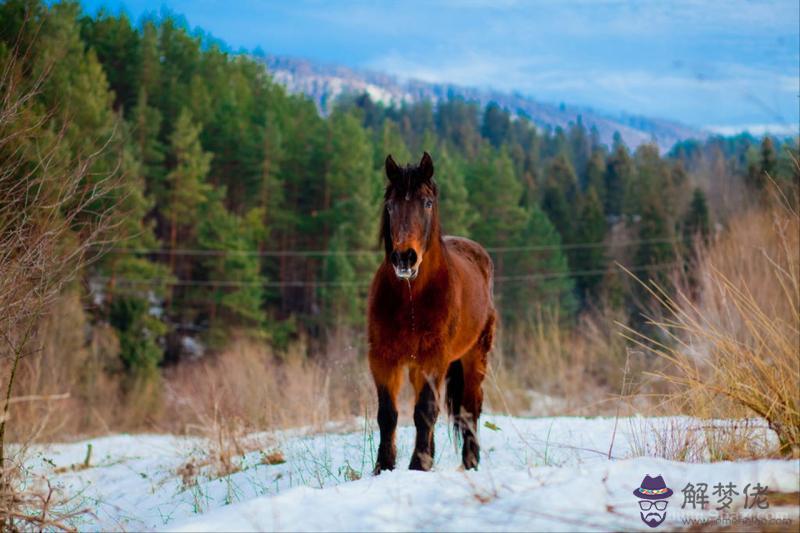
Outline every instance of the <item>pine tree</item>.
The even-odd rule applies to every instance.
[[[658,197],[651,195],[643,199],[644,203],[641,208],[641,219],[638,229],[638,236],[639,244],[635,253],[635,262],[633,266],[637,269],[637,274],[645,281],[650,279],[656,282],[664,289],[668,289],[668,274],[672,263],[675,259],[675,250],[673,226],[669,220],[663,204]],[[639,286],[638,290],[641,302],[647,301],[648,296],[645,290]]]
[[[189,111],[185,109],[180,114],[171,137],[170,155],[173,162],[172,170],[166,176],[168,190],[162,203],[163,209],[169,218],[169,245],[171,250],[176,249],[179,234],[182,229],[190,230],[198,219],[199,207],[206,202],[211,186],[205,181],[210,165],[212,155],[203,151],[199,138],[200,128],[194,125]],[[170,256],[170,265],[174,272],[175,256],[173,252]]]
[[[561,235],[564,243],[574,243],[575,235],[575,202],[577,198],[577,179],[570,163],[564,154],[559,154],[551,162],[547,170],[542,198],[542,208]]]
[[[577,170],[580,176],[581,188],[585,190],[586,182],[586,167],[592,153],[591,141],[582,120],[582,118],[579,114],[576,122],[571,124],[569,130],[569,147],[570,159],[574,168]]]
[[[374,159],[374,168],[378,169],[382,167],[384,160],[390,153],[401,166],[416,161],[410,152],[403,139],[398,126],[396,122],[388,119],[384,121],[376,147]]]
[[[163,165],[165,158],[165,149],[159,138],[161,126],[161,113],[155,108],[149,105],[146,89],[141,88],[136,102],[131,113],[132,136],[136,155],[141,164],[141,169],[144,175],[148,194],[154,197],[163,197],[166,193],[166,184],[164,180],[165,172]]]
[[[504,150],[497,152],[485,145],[479,156],[467,169],[466,182],[469,193],[469,198],[475,214],[474,222],[469,229],[469,236],[486,247],[506,247],[519,245],[522,234],[529,220],[529,214],[520,204],[522,192],[522,186],[514,174],[512,161]],[[511,273],[519,274],[516,263],[520,256],[508,258],[506,254],[501,253],[494,256],[495,276],[499,278]],[[510,304],[506,316],[511,318],[514,312],[512,308],[518,296],[512,292],[496,292],[499,297],[499,308],[504,309],[505,304]],[[527,274],[528,269],[521,272]]]
[[[444,143],[451,145],[468,159],[472,159],[477,156],[481,146],[481,139],[479,123],[479,109],[476,103],[467,102],[460,98],[451,98],[444,102],[440,102],[435,113],[438,134]]]
[[[443,230],[446,234],[469,237],[469,227],[475,222],[476,215],[469,201],[469,192],[466,186],[463,164],[453,159],[448,150],[443,148],[432,152],[435,168],[435,178],[439,191],[440,216]]]
[[[605,200],[604,207],[606,215],[617,217],[621,216],[626,202],[625,195],[629,188],[633,173],[633,165],[627,147],[625,146],[619,133],[615,133],[614,138],[614,145],[611,154],[608,159],[605,177]]]
[[[587,164],[585,185],[583,189],[585,191],[592,187],[602,204],[605,205],[606,189],[605,179],[606,165],[606,156],[602,149],[594,149]]]
[[[507,246],[526,224],[527,214],[520,205],[522,186],[514,174],[512,161],[504,150],[496,152],[486,147],[482,149],[481,154],[467,169],[466,182],[469,193],[470,202],[474,208],[477,216],[469,230],[472,237],[486,246]]]
[[[579,295],[585,301],[596,295],[596,289],[603,276],[602,270],[606,269],[606,262],[605,251],[602,245],[606,234],[606,224],[602,204],[594,188],[590,187],[580,198],[578,206],[579,213],[576,230],[575,239],[585,247],[575,249],[571,254],[571,266],[574,270],[582,273],[576,277],[576,283]]]
[[[700,238],[703,242],[707,242],[710,234],[710,216],[706,196],[702,190],[698,187],[694,189],[692,199],[682,224],[685,247],[692,247],[692,241],[696,238]]]
[[[764,136],[761,144],[760,159],[761,174],[770,176],[775,180],[775,173],[777,166],[777,154],[772,137]]]
[[[496,102],[490,102],[486,107],[484,112],[481,130],[482,136],[489,141],[493,147],[498,148],[505,143],[511,126],[510,116],[508,112],[500,108]]]
[[[161,349],[155,341],[166,332],[166,326],[149,312],[149,303],[146,299],[122,297],[114,300],[110,308],[109,317],[110,324],[119,332],[120,350],[121,357],[127,371],[136,376],[149,377],[153,375],[163,356]]]
[[[192,306],[203,310],[210,325],[206,337],[211,347],[219,347],[228,339],[231,328],[239,328],[257,336],[265,328],[265,316],[261,308],[264,296],[258,256],[252,253],[263,237],[263,211],[256,208],[242,217],[229,212],[223,205],[224,190],[215,190],[206,194],[201,208],[203,215],[197,226],[197,245],[200,249],[216,252],[204,257],[193,270],[193,278],[209,284],[195,287],[188,291],[185,300],[201,302],[200,306],[187,303],[185,307]]]
[[[330,241],[327,249],[329,253],[323,265],[323,274],[322,299],[325,311],[325,325],[335,328],[349,327],[359,325],[360,319],[364,315],[362,305],[364,289],[364,279],[359,279],[352,262],[347,255],[351,248],[347,245],[348,233],[352,233],[351,222],[346,222],[337,227]]]
[[[326,196],[330,196],[330,206],[325,218],[332,234],[328,247],[331,254],[326,258],[323,270],[325,274],[322,296],[323,304],[331,321],[339,325],[355,326],[363,324],[367,281],[377,265],[379,256],[347,254],[348,251],[372,249],[375,244],[375,231],[380,191],[378,174],[372,167],[372,148],[367,132],[363,129],[357,116],[352,113],[337,111],[330,118],[331,149],[326,180]]]
[[[566,257],[560,249],[561,239],[559,234],[544,212],[537,206],[532,206],[527,214],[524,228],[516,233],[510,245],[534,248],[529,250],[502,254],[505,265],[505,272],[498,274],[495,289],[500,298],[498,302],[504,323],[510,325],[528,325],[536,322],[541,318],[551,318],[557,316],[563,319],[569,319],[576,310],[573,282],[569,275],[569,268]]]

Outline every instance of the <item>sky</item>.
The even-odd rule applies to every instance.
[[[796,0],[492,0],[341,0],[326,2],[314,0],[271,1],[265,0],[82,0],[83,8],[92,13],[102,7],[114,13],[124,11],[136,22],[144,15],[170,12],[183,15],[191,28],[200,28],[225,42],[232,50],[261,48],[267,54],[285,55],[389,73],[402,79],[410,78],[519,92],[545,102],[578,105],[612,113],[623,112],[668,119],[729,134],[747,129],[752,132],[798,133],[800,119],[800,2]]]

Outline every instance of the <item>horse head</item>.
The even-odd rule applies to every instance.
[[[389,154],[384,165],[389,182],[385,192],[381,234],[387,257],[394,269],[396,276],[401,279],[410,280],[417,276],[425,254],[439,237],[437,194],[437,185],[433,179],[434,169],[432,159],[426,151],[418,165],[399,166]]]

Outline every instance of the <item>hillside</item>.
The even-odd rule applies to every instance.
[[[484,105],[493,101],[517,115],[527,116],[538,126],[546,129],[559,127],[566,128],[580,117],[587,128],[597,128],[601,141],[610,146],[615,132],[619,132],[631,149],[654,140],[662,150],[669,150],[676,142],[690,138],[706,138],[706,132],[673,121],[624,114],[618,115],[606,114],[589,108],[564,104],[555,104],[540,102],[522,94],[444,84],[429,83],[417,80],[402,81],[390,75],[366,70],[356,70],[338,65],[325,65],[308,60],[279,56],[264,56],[262,60],[278,82],[285,86],[290,93],[304,93],[314,101],[322,113],[328,113],[339,95],[351,93],[359,94],[366,93],[374,100],[390,106],[427,100],[434,102],[445,100],[452,96],[477,101]]]

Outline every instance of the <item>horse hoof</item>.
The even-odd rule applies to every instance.
[[[417,455],[415,454],[412,458],[409,466],[409,470],[428,471],[432,468],[432,461],[430,457],[426,455],[424,456]]]
[[[464,455],[462,459],[462,462],[464,470],[477,470],[479,463],[479,457],[478,453],[471,452]]]
[[[478,470],[478,461],[474,460],[469,460],[471,461],[465,461],[463,464],[463,468],[465,471],[468,470]]]
[[[379,463],[377,464],[376,464],[373,470],[373,475],[378,476],[381,472],[386,471],[390,471],[394,469],[394,466],[383,466]]]

